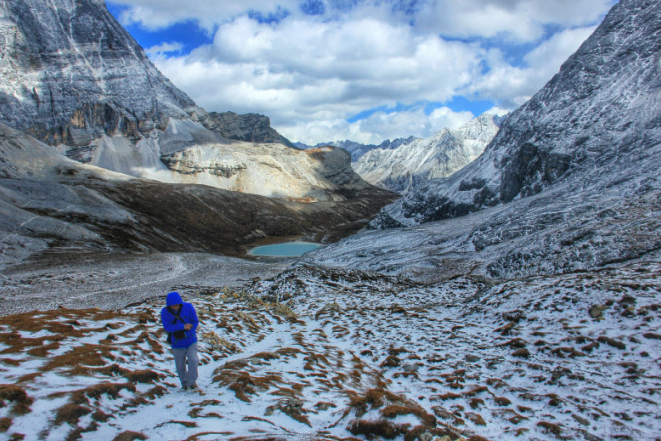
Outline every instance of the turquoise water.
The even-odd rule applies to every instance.
[[[303,242],[289,242],[263,246],[256,247],[249,251],[249,255],[264,256],[291,257],[300,256],[305,253],[313,250],[319,247],[319,244]]]

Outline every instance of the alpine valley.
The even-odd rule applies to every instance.
[[[501,122],[486,114],[458,131],[443,130],[429,140],[409,140],[381,150],[355,146],[354,165],[362,159],[382,177],[392,174],[376,155],[404,164],[409,153],[429,149],[430,158],[480,156],[454,173],[439,162],[425,170],[427,181],[405,173],[389,181],[406,194],[392,204],[397,195],[366,183],[351,170],[351,153],[329,145],[300,151],[271,128],[266,116],[205,112],[160,74],[99,0],[22,0],[0,2],[0,228],[2,313],[0,319],[0,436],[15,440],[404,440],[408,441],[561,440],[660,440],[661,417],[661,1],[619,0],[596,30],[537,94]],[[166,293],[176,289],[199,311],[200,390],[180,391],[158,316]],[[325,238],[326,245],[297,259],[250,260],[241,258],[248,244],[288,237]]]

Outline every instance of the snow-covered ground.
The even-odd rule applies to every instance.
[[[659,393],[661,386],[661,283],[661,262],[644,260],[620,267],[554,276],[538,276],[498,282],[481,277],[459,277],[427,285],[403,277],[298,264],[268,280],[257,279],[236,290],[219,285],[228,266],[220,267],[198,286],[180,289],[196,306],[201,322],[198,332],[202,362],[198,393],[178,389],[172,358],[164,345],[158,317],[162,299],[114,310],[64,308],[0,317],[0,429],[0,436],[49,440],[151,439],[176,440],[265,439],[372,439],[376,436],[404,439],[473,440],[621,439],[656,440],[661,432]],[[162,256],[177,274],[176,256]]]
[[[286,261],[257,262],[236,258],[200,253],[156,253],[150,254],[105,255],[101,254],[63,254],[4,268],[0,276],[0,290],[3,300],[3,306],[0,315],[5,315],[34,310],[45,310],[57,308],[61,306],[70,308],[97,307],[105,309],[117,309],[132,303],[137,303],[163,295],[174,289],[185,289],[192,294],[203,292],[210,286],[216,287],[221,286],[238,287],[257,277],[270,277],[287,267]]]

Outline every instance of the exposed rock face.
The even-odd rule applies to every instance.
[[[615,6],[595,33],[564,65],[562,71],[528,103],[509,117],[494,140],[478,160],[448,178],[423,185],[384,209],[372,224],[385,230],[364,232],[305,257],[316,264],[339,266],[419,277],[426,281],[471,274],[499,279],[592,270],[643,259],[657,261],[661,253],[661,174],[661,66],[660,61],[661,3],[641,0],[623,0]],[[411,228],[394,229],[403,225]]]
[[[392,193],[376,190],[356,190],[351,201],[309,204],[226,191],[203,185],[170,184],[137,179],[101,168],[67,159],[53,148],[0,123],[0,265],[14,263],[43,252],[133,252],[202,251],[238,255],[242,253],[242,247],[260,237],[279,237],[304,236],[312,240],[336,240],[365,226],[368,216],[393,199]],[[349,155],[338,150],[348,160]]]
[[[428,139],[416,139],[392,149],[379,148],[370,150],[360,157],[353,165],[354,170],[365,180],[377,186],[401,193],[407,192],[413,187],[425,181],[448,176],[475,160],[498,132],[498,117],[494,115],[482,115],[456,130],[444,129]]]
[[[254,114],[238,115],[232,112],[207,114],[157,70],[137,43],[121,26],[107,10],[103,0],[57,0],[50,2],[42,0],[27,0],[18,2],[3,2],[0,6],[0,39],[3,43],[3,55],[0,61],[0,106],[3,110],[2,120],[11,126],[26,131],[49,144],[88,145],[102,135],[122,135],[136,140],[147,135],[154,128],[165,128],[168,118],[199,118],[205,127],[229,139],[256,142],[276,142],[290,146],[290,142],[271,128],[268,117]]]
[[[534,195],[561,181],[571,183],[570,194],[582,191],[586,186],[599,183],[604,190],[619,179],[632,179],[622,171],[633,163],[638,164],[635,173],[644,180],[645,173],[658,167],[650,158],[658,152],[661,136],[661,66],[658,61],[661,50],[661,3],[649,0],[623,0],[615,6],[592,36],[563,65],[560,72],[527,103],[511,114],[503,124],[498,134],[479,159],[449,178],[424,185],[381,213],[373,226],[408,225],[462,215],[487,207]]]
[[[271,128],[269,119],[262,115],[205,112],[158,71],[135,41],[114,19],[101,0],[28,0],[19,2],[3,2],[0,6],[0,41],[4,40],[0,62],[0,120],[66,152],[68,158],[133,176],[171,183],[205,184],[223,189],[281,198],[314,201],[341,201],[354,191],[368,190],[371,186],[354,174],[344,155],[327,150],[323,156],[317,156],[290,148],[291,143]]]
[[[229,139],[257,143],[277,143],[285,145],[289,147],[294,147],[290,141],[281,135],[270,126],[270,119],[265,116],[257,114],[246,114],[240,115],[233,112],[225,112],[221,113],[211,112],[200,118],[201,123],[207,128],[224,136]]]
[[[153,66],[135,40],[121,27],[107,10],[102,0],[75,1],[71,0],[23,0],[0,3],[0,39],[3,53],[0,62],[0,103],[3,121],[18,129],[26,131],[49,144],[86,145],[102,135],[123,135],[133,139],[157,127],[163,127],[169,117],[184,118],[195,109],[195,104],[188,96],[178,89]]]

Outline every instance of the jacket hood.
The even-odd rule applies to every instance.
[[[177,292],[171,292],[167,294],[166,303],[167,306],[171,306],[184,303],[179,293]]]

